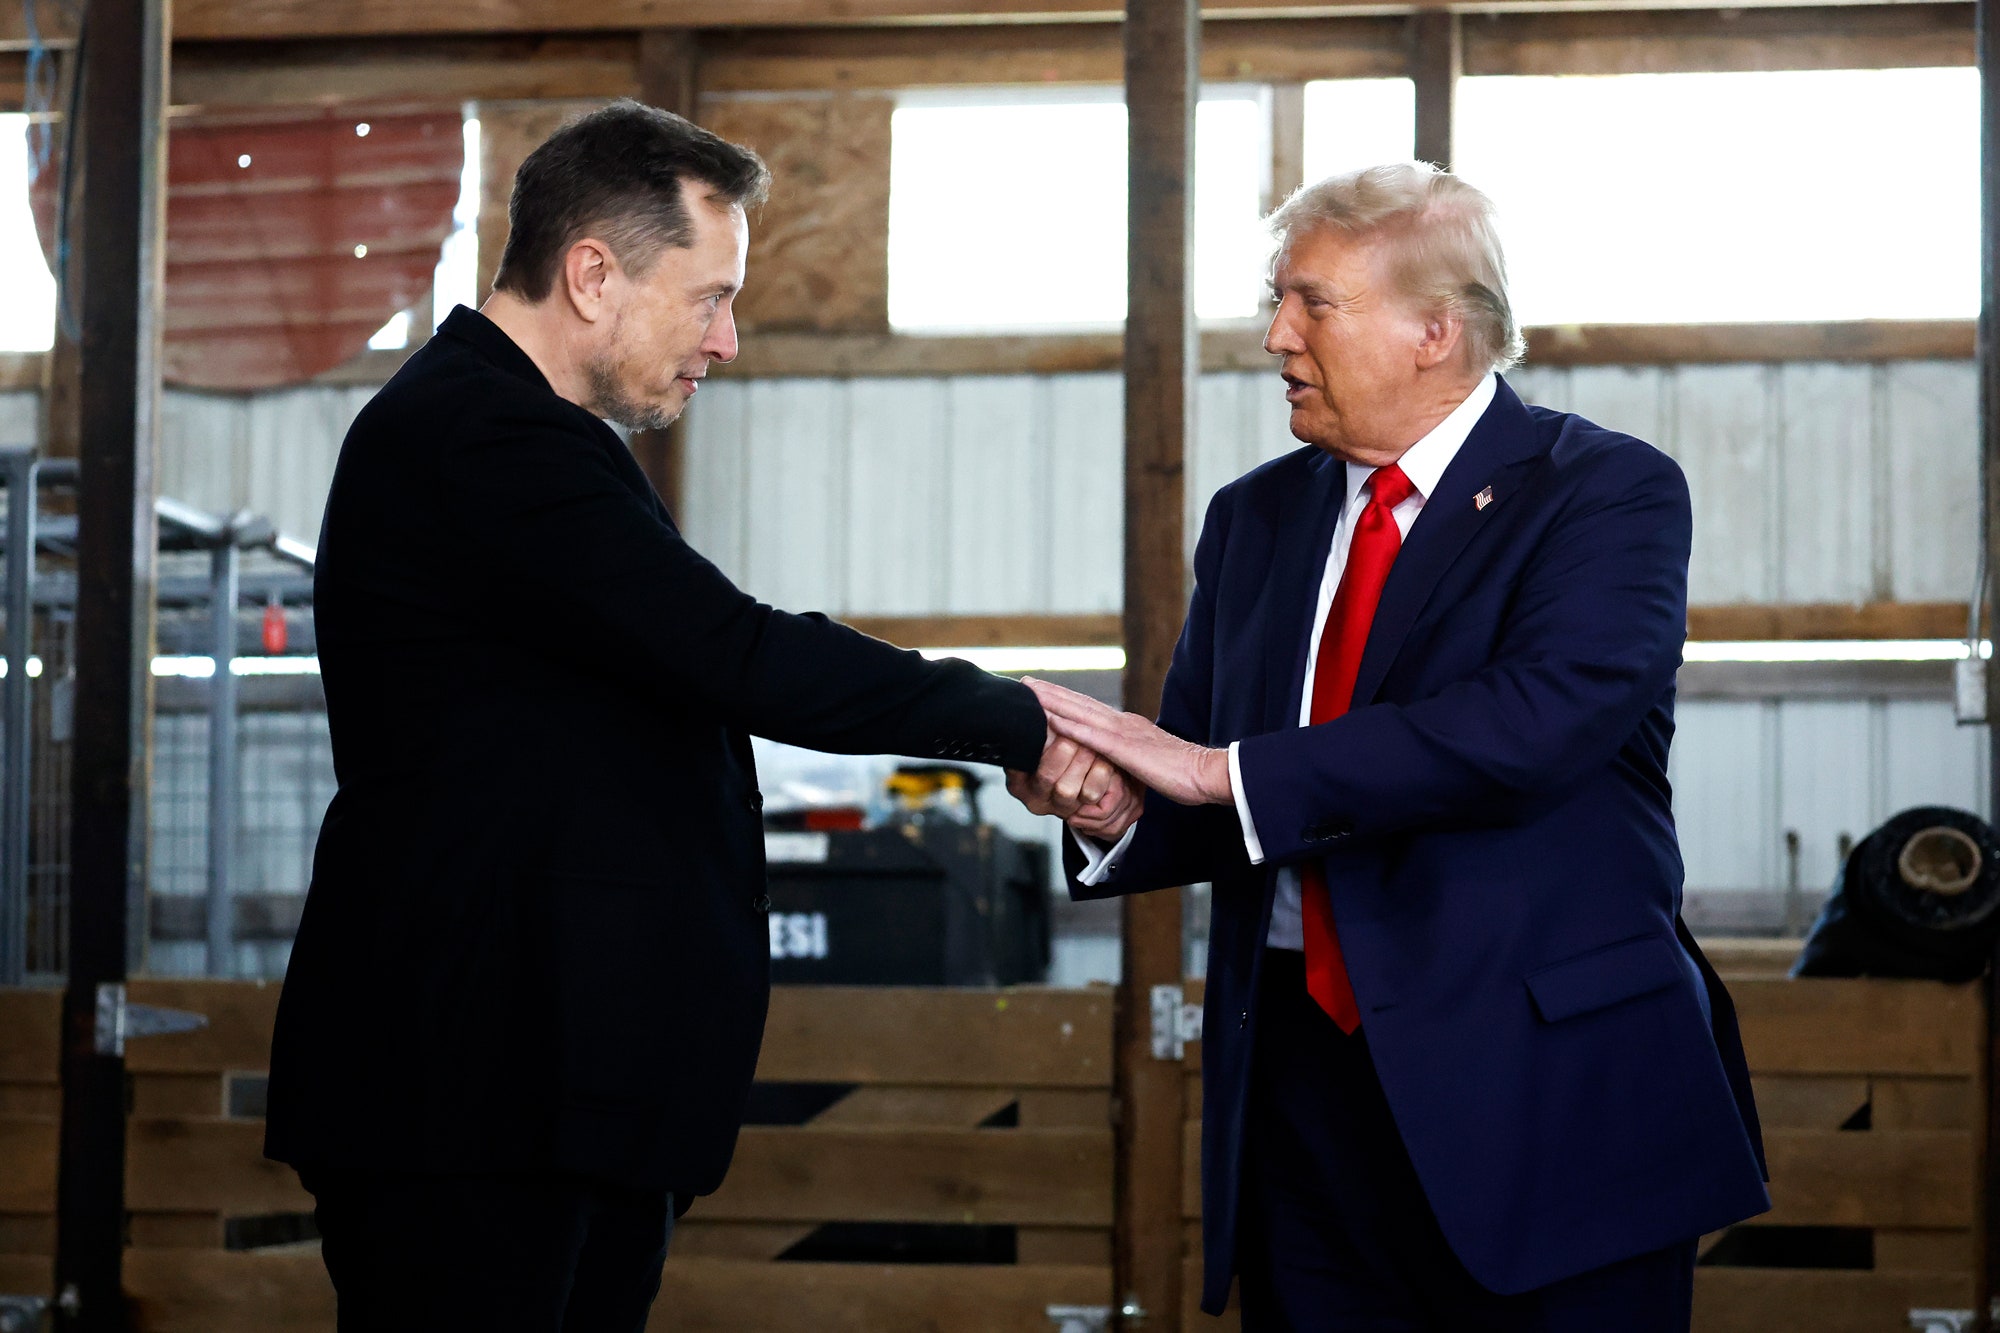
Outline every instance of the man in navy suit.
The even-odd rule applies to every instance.
[[[1300,191],[1271,220],[1280,241],[1267,350],[1280,357],[1297,449],[1224,487],[1211,502],[1196,553],[1193,598],[1156,724],[1036,681],[1054,728],[1145,782],[1151,794],[1073,824],[1072,893],[1095,898],[1210,880],[1214,887],[1205,1024],[1203,1166],[1207,1311],[1220,1311],[1238,1275],[1246,1330],[1627,1333],[1688,1328],[1696,1238],[1767,1209],[1759,1135],[1731,1001],[1679,918],[1682,875],[1665,775],[1684,630],[1691,505],[1680,469],[1648,444],[1574,416],[1525,405],[1497,375],[1521,354],[1489,200],[1459,179],[1416,163],[1336,177]],[[1032,804],[1050,797],[1025,775],[1013,784]]]

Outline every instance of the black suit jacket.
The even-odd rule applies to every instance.
[[[271,1067],[267,1153],[295,1165],[451,1172],[555,1168],[692,1197],[722,1181],[757,1057],[769,992],[768,937],[760,806],[748,733],[828,751],[983,760],[1028,769],[1038,761],[1046,722],[1030,690],[956,661],[930,662],[816,615],[792,615],[758,603],[689,546],[616,433],[556,394],[528,357],[485,317],[461,307],[362,411],[344,441],[326,511],[315,580],[316,624],[339,787],[322,828],[310,890],[279,1008]]]

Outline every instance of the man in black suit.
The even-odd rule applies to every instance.
[[[647,1320],[675,1212],[723,1180],[757,1056],[770,985],[762,829],[749,733],[823,750],[979,760],[1036,772],[1037,808],[1085,815],[1131,799],[1114,772],[1065,741],[1049,746],[1044,713],[1028,688],[955,661],[929,662],[816,615],[794,616],[756,602],[693,550],[605,418],[654,429],[678,416],[710,364],[736,355],[731,303],[744,278],[747,220],[769,179],[757,156],[669,114],[624,101],[569,124],[527,158],[514,182],[508,243],[484,314],[458,308],[358,417],[344,443],[326,510],[315,589],[318,638],[339,786],[328,814],[275,1028],[267,1148],[312,1190],[343,1330],[639,1330]]]

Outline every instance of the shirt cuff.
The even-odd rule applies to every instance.
[[[1126,851],[1134,838],[1138,821],[1135,821],[1124,833],[1116,844],[1108,848],[1097,840],[1065,827],[1086,860],[1086,867],[1077,877],[1078,883],[1086,887],[1093,887],[1102,884],[1115,866],[1115,859]]]
[[[1239,750],[1240,742],[1232,742],[1228,748],[1228,764],[1234,802],[1243,834],[1248,858],[1253,865],[1262,865],[1265,859],[1248,800],[1240,769]]]

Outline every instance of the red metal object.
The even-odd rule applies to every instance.
[[[416,303],[431,286],[441,245],[451,232],[463,164],[463,128],[459,111],[345,107],[176,117],[169,132],[164,373],[168,382],[191,387],[253,389],[303,381],[350,360],[392,316]],[[45,251],[53,252],[56,172],[44,172],[34,185],[33,204]]]
[[[261,631],[262,647],[267,655],[275,656],[284,654],[288,645],[288,626],[283,605],[274,597],[268,602],[263,615]]]

